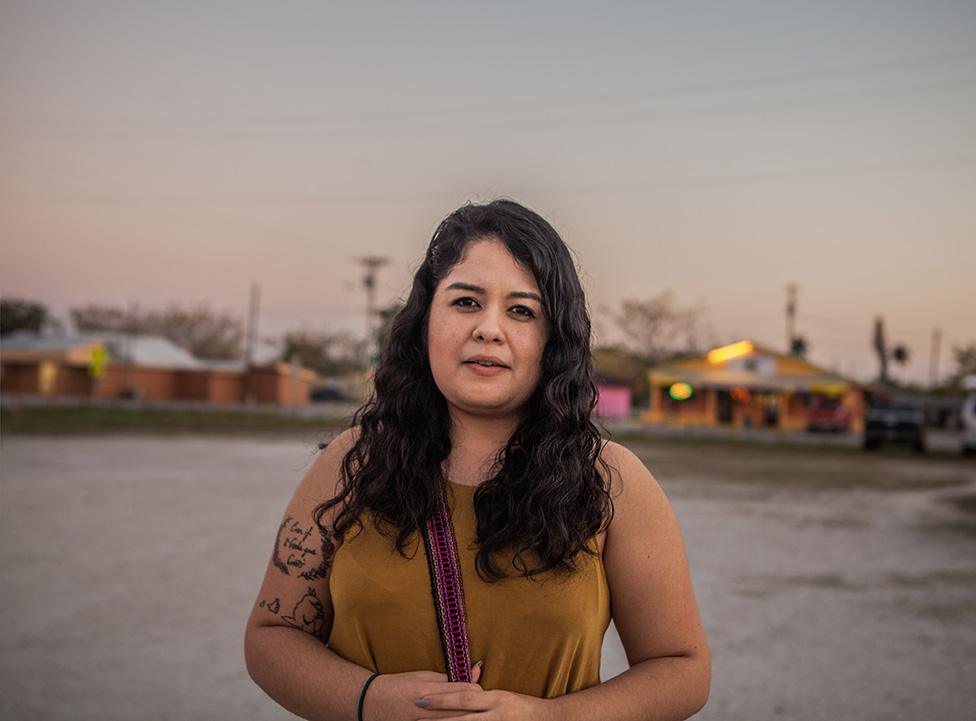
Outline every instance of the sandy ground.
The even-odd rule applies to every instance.
[[[696,718],[728,721],[772,719],[972,719],[976,709],[976,516],[963,508],[976,505],[976,462],[946,456],[920,457],[895,451],[871,456],[848,450],[792,451],[658,440],[637,450],[670,496],[682,526],[698,601],[713,653],[713,682],[710,702]],[[241,438],[101,438],[5,437],[0,445],[0,718],[14,720],[293,719],[248,679],[242,655],[243,629],[287,499],[313,457],[314,438],[293,441]],[[628,668],[612,625],[604,646],[603,680]]]

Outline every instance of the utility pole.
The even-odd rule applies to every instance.
[[[130,297],[124,324],[124,344],[125,368],[123,382],[122,396],[127,399],[137,399],[136,390],[133,385],[133,379],[132,368],[134,364],[134,345],[133,336],[137,331],[138,303]]]
[[[929,384],[930,388],[934,388],[938,381],[938,369],[941,339],[941,329],[935,328],[932,333],[929,378]]]
[[[374,368],[378,362],[378,352],[375,323],[376,319],[376,273],[379,268],[389,263],[389,258],[382,256],[365,256],[356,259],[365,270],[363,278],[363,285],[367,294],[366,325],[367,352],[368,364]]]
[[[254,341],[257,331],[258,312],[260,291],[258,284],[252,282],[250,295],[248,320],[245,338],[244,363],[244,404],[253,404],[256,396],[252,374],[252,354]]]
[[[786,321],[787,339],[786,347],[788,353],[793,354],[795,331],[796,296],[797,286],[793,283],[788,283],[787,288]]]
[[[888,357],[888,350],[884,330],[884,322],[882,316],[876,316],[874,325],[873,347],[879,357],[880,371],[878,379],[881,384],[888,384],[888,379],[887,365]]]

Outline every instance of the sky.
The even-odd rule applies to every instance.
[[[523,203],[549,219],[572,250],[586,290],[598,343],[620,340],[611,316],[625,298],[649,298],[669,289],[680,306],[701,306],[710,335],[718,343],[747,338],[786,350],[786,284],[798,285],[797,331],[808,339],[811,361],[866,381],[878,372],[870,342],[874,317],[883,316],[889,341],[908,344],[913,359],[895,378],[925,382],[930,378],[933,330],[941,330],[939,376],[952,371],[951,348],[976,339],[976,3],[925,1],[537,3],[4,2],[0,17],[0,295],[40,301],[65,318],[69,307],[92,303],[145,308],[201,304],[245,318],[251,283],[260,285],[259,336],[295,329],[364,332],[366,304],[357,257],[379,254],[390,261],[379,273],[378,300],[383,305],[404,297],[436,224],[459,205],[505,196]]]

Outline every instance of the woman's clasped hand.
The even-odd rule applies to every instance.
[[[363,721],[403,721],[419,719],[455,719],[477,717],[489,721],[545,721],[545,699],[502,690],[484,690],[478,683],[481,677],[481,666],[474,665],[471,672],[472,682],[448,682],[446,674],[429,671],[418,671],[395,674],[380,674],[368,688],[363,708]]]

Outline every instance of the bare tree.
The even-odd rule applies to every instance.
[[[210,360],[235,360],[242,357],[243,324],[240,320],[226,313],[215,313],[205,304],[198,304],[195,308],[184,309],[173,303],[165,311],[140,312],[138,307],[123,309],[110,306],[90,305],[72,308],[70,312],[76,327],[83,331],[106,331],[161,335],[198,358]]]
[[[622,302],[621,312],[613,317],[626,337],[626,347],[643,361],[652,365],[664,362],[678,355],[686,353],[691,354],[701,352],[704,335],[701,307],[677,307],[672,292],[668,290],[645,300],[627,299]]]
[[[953,346],[953,353],[957,366],[957,371],[955,375],[957,381],[968,375],[976,374],[976,343],[970,343],[964,346]]]
[[[356,338],[347,333],[330,333],[301,330],[287,332],[283,338],[282,359],[314,370],[322,375],[339,375],[355,370],[362,370],[365,366],[366,342],[362,339]]]
[[[131,328],[134,320],[128,310],[122,308],[89,304],[89,305],[71,308],[69,312],[75,327],[80,331],[89,332],[107,331],[112,332],[125,332]]]

